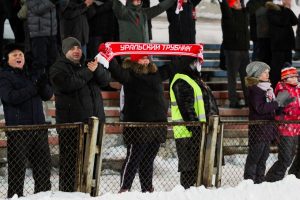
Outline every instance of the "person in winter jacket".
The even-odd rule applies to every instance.
[[[123,121],[128,122],[167,122],[167,105],[164,98],[162,81],[169,78],[168,69],[167,67],[163,67],[157,68],[155,64],[151,61],[147,55],[131,55],[130,58],[126,58],[120,67],[115,58],[111,61],[108,68],[111,73],[113,78],[121,83],[124,87],[125,101],[123,109]],[[127,147],[127,154],[121,172],[121,185],[120,192],[130,191],[136,173],[138,172],[140,180],[142,192],[154,192],[154,187],[152,182],[153,176],[153,163],[159,149],[161,143],[165,143],[167,131],[166,127],[163,126],[159,127],[124,127],[123,132],[124,141]]]
[[[280,72],[285,62],[292,63],[292,51],[295,46],[295,38],[293,28],[293,26],[297,24],[298,21],[297,18],[293,12],[289,7],[289,4],[278,5],[271,2],[266,3],[267,12],[267,16],[269,23],[269,28],[271,48],[271,65],[270,78],[273,88],[275,88],[278,81],[280,81]],[[284,4],[287,1],[283,1]]]
[[[229,95],[230,107],[235,108],[240,108],[239,99],[237,94],[236,85],[236,76],[238,72],[241,80],[242,88],[244,93],[246,104],[247,106],[248,93],[245,85],[246,67],[249,62],[249,33],[248,26],[249,22],[247,9],[242,6],[240,0],[233,1],[231,0],[224,0],[221,2],[219,1],[221,9],[222,15],[221,23],[223,35],[223,45],[227,70],[228,78],[228,89]]]
[[[7,126],[45,124],[45,117],[43,111],[42,101],[48,101],[53,95],[52,90],[43,76],[37,79],[28,75],[25,68],[25,59],[23,51],[23,47],[18,44],[8,44],[5,48],[5,65],[1,68],[0,75],[0,97],[3,104],[5,121]],[[19,197],[23,195],[23,191],[26,169],[26,161],[29,160],[33,171],[35,184],[34,191],[36,193],[43,191],[47,191],[51,189],[50,175],[51,163],[50,152],[48,144],[48,131],[44,129],[39,130],[11,131],[6,131],[7,141],[8,178],[8,190],[7,197],[10,198],[16,193]]]
[[[172,121],[177,122],[185,121],[186,122],[206,122],[206,116],[205,109],[201,87],[200,88],[201,83],[199,63],[198,59],[182,57],[183,62],[180,67],[181,70],[175,75],[170,85],[171,111]],[[186,189],[192,187],[196,182],[199,151],[202,133],[201,130],[201,125],[197,126],[174,126],[173,129],[179,163],[178,170],[180,173],[180,184]]]
[[[57,54],[57,45],[56,39],[57,31],[56,8],[55,4],[48,0],[27,0],[26,3],[28,11],[27,14],[27,24],[29,33],[32,57],[32,66],[31,73],[34,73],[38,75],[47,72],[48,75],[50,65],[51,66],[55,62]]]
[[[88,14],[89,32],[89,41],[87,47],[87,58],[90,59],[94,58],[94,57],[98,52],[98,48],[101,43],[116,41],[119,41],[119,36],[118,23],[112,9],[112,1],[110,0],[95,0],[91,6],[90,6]]]
[[[75,38],[69,37],[62,41],[62,49],[63,55],[50,67],[50,80],[54,89],[56,113],[56,122],[59,123],[87,122],[89,117],[94,116],[98,117],[101,122],[105,122],[105,117],[100,87],[108,85],[110,78],[110,73],[106,70],[98,66],[97,60],[84,64],[84,63],[80,41]],[[60,174],[59,189],[62,191],[66,191],[71,192],[75,191],[76,169],[78,134],[75,130],[68,132],[59,132],[60,148]]]
[[[172,6],[175,0],[166,0],[162,2],[155,6],[148,8],[142,8],[142,0],[127,0],[125,6],[118,0],[113,0],[113,10],[118,20],[119,26],[119,34],[121,42],[134,42],[149,43],[148,20],[149,20],[157,16],[166,10],[171,6]]]
[[[283,95],[276,98],[270,83],[269,80],[269,75],[270,67],[265,63],[257,61],[248,64],[246,69],[247,75],[246,80],[246,84],[248,88],[249,94],[249,120],[275,120],[275,113],[279,107],[283,107],[293,100],[288,94]],[[266,162],[269,156],[270,146],[271,142],[278,136],[277,127],[273,123],[271,124],[264,123],[264,124],[249,124],[248,143],[249,149],[246,161],[244,175],[244,179],[252,179],[256,183],[260,183],[265,181],[265,176]]]
[[[92,4],[94,0],[66,0],[62,1],[65,2],[63,6],[61,6],[60,13],[60,31],[61,39],[64,40],[65,38],[72,37],[77,38],[80,42],[82,46],[82,50],[85,56],[86,56],[86,50],[89,37],[89,27],[87,17],[88,10],[89,8]]]
[[[196,43],[196,10],[195,12],[196,7],[200,2],[202,0],[184,0],[182,6],[183,10],[178,13],[180,14],[176,14],[175,12],[177,5],[177,0],[167,11],[167,16],[169,23],[169,43],[172,44],[192,44]]]
[[[287,169],[291,164],[295,154],[295,150],[298,140],[300,133],[300,124],[286,123],[284,124],[278,124],[278,130],[280,134],[279,142],[279,146],[278,159],[269,170],[266,175],[266,181],[271,182],[282,180],[285,175]],[[286,67],[281,70],[281,81],[277,85],[275,89],[275,94],[279,95],[280,93],[287,92],[292,97],[296,100],[291,103],[287,104],[282,110],[276,117],[276,120],[281,121],[296,120],[300,120],[300,104],[299,100],[300,96],[300,86],[299,86],[297,69],[293,67],[288,63],[286,63]]]

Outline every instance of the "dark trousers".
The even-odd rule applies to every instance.
[[[76,175],[77,171],[77,167],[78,147],[78,141],[79,143],[78,136],[79,132],[75,129],[63,129],[58,131],[59,135],[59,146],[60,150],[59,163],[60,170],[59,168],[59,189],[60,191],[69,192],[74,192],[76,189],[76,181],[77,177]]]
[[[201,128],[199,127],[191,127],[188,129],[192,129],[192,137],[184,138],[179,138],[175,140],[176,145],[176,149],[178,157],[178,170],[180,173],[180,184],[186,189],[190,188],[192,186],[196,183],[198,165],[199,161],[198,160],[200,148],[201,136]]]
[[[289,51],[273,51],[272,54],[271,66],[270,75],[270,80],[272,84],[272,87],[275,88],[277,83],[281,80],[281,70],[285,62],[287,62],[291,63],[292,61],[292,52],[291,50]]]
[[[228,86],[229,97],[230,103],[231,105],[235,105],[238,104],[239,100],[237,93],[236,87],[237,83],[236,81],[237,75],[238,72],[239,74],[245,98],[246,105],[248,103],[247,101],[248,93],[245,85],[246,67],[249,63],[249,52],[247,51],[224,50],[225,57],[227,70]]]
[[[271,182],[273,182],[281,180],[284,178],[287,168],[289,167],[292,162],[293,158],[294,158],[296,145],[298,141],[298,136],[289,137],[285,136],[280,136],[279,150],[278,155],[278,159],[273,165],[267,173],[266,176],[266,181]]]
[[[300,138],[298,135],[298,141],[297,152],[296,157],[295,157],[293,162],[288,172],[288,174],[293,174],[298,178],[300,178]]]
[[[127,154],[122,168],[121,177],[121,189],[130,190],[137,171],[138,171],[142,192],[153,191],[153,186],[152,182],[153,176],[153,166],[154,160],[159,150],[160,143],[156,142],[149,142],[151,143],[131,144],[127,146]]]
[[[28,131],[15,131],[7,133],[7,143],[8,173],[8,192],[7,197],[10,198],[15,194],[19,196],[23,196],[23,191],[25,176],[26,168],[26,164],[27,158],[30,163],[32,168],[33,176],[35,183],[34,189],[34,193],[51,190],[51,184],[50,180],[51,172],[51,160],[49,147],[48,142],[48,138],[47,131],[34,131],[36,132]]]
[[[265,179],[266,162],[269,156],[270,147],[270,143],[258,143],[256,144],[250,144],[245,166],[244,177],[244,179],[251,179],[256,183],[262,183]]]
[[[31,69],[30,71],[34,74],[38,76],[44,73],[48,74],[49,70],[49,68],[55,61],[58,53],[57,46],[56,36],[44,36],[42,37],[38,37],[30,38],[31,45],[32,61]]]
[[[271,43],[270,38],[259,38],[257,41],[257,59],[255,60],[265,62],[266,64],[271,65],[272,56],[271,47]]]

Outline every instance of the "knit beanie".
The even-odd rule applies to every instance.
[[[72,48],[75,46],[79,46],[81,49],[81,44],[79,40],[73,37],[67,37],[69,38],[65,38],[62,42],[62,51],[64,55]]]
[[[3,50],[4,54],[4,57],[5,61],[8,61],[8,54],[13,51],[15,50],[19,50],[23,52],[24,54],[24,46],[20,44],[16,43],[9,43],[11,44],[7,44],[4,48],[4,52]]]
[[[252,77],[259,78],[260,75],[266,70],[270,70],[269,64],[268,66],[266,63],[258,61],[254,61],[254,62],[249,63],[246,68],[247,75],[248,77]]]
[[[281,71],[281,80],[283,80],[290,77],[298,77],[298,73],[296,68],[291,66],[291,64],[287,62],[286,64],[285,62],[283,69]]]

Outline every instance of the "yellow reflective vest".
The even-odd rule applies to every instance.
[[[173,89],[172,88],[173,84],[177,81],[175,80],[181,79],[185,81],[193,88],[194,92],[194,108],[197,116],[200,122],[206,122],[204,103],[203,99],[202,92],[198,84],[192,79],[189,76],[182,74],[177,73],[174,77],[171,83],[170,88],[171,108],[171,113],[172,121],[175,122],[183,122],[183,119],[177,104]],[[188,130],[185,126],[175,126],[173,127],[174,137],[175,139],[182,138],[187,138],[192,136],[192,132]]]

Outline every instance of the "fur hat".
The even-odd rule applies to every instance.
[[[293,68],[291,64],[287,62],[286,64],[285,62],[283,69],[281,71],[281,80],[283,80],[290,77],[298,77],[298,73],[296,68],[294,66]]]
[[[9,43],[11,44],[7,44],[4,48],[4,52],[3,50],[4,54],[4,57],[5,61],[8,61],[8,54],[13,51],[15,50],[19,50],[23,52],[24,54],[24,46],[22,44],[14,43]]]
[[[254,62],[249,63],[246,68],[247,75],[248,77],[252,77],[259,78],[260,75],[266,70],[270,70],[269,64],[268,66],[266,63],[258,61],[254,61]]]
[[[73,47],[75,46],[79,46],[81,49],[81,44],[79,40],[73,37],[69,37],[65,38],[62,42],[62,51],[64,55]]]

